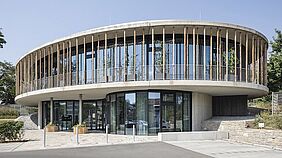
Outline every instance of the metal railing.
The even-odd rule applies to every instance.
[[[36,90],[58,87],[77,85],[92,84],[114,82],[146,81],[157,80],[200,80],[221,81],[246,82],[246,76],[247,74],[248,83],[257,83],[256,74],[254,77],[256,81],[252,81],[252,72],[250,66],[246,72],[246,68],[242,68],[238,67],[236,69],[236,76],[235,74],[235,70],[229,70],[228,74],[226,74],[226,66],[206,65],[206,68],[202,65],[189,64],[185,66],[182,64],[175,64],[173,65],[162,65],[130,67],[129,66],[125,68],[123,67],[109,68],[105,70],[104,68],[92,70],[88,70],[84,72],[77,72],[67,73],[50,76],[45,77],[21,84],[21,93],[24,93]],[[83,76],[77,81],[76,75]]]

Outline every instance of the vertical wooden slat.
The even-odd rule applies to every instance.
[[[155,57],[154,49],[155,45],[154,47],[154,28],[152,28],[152,80],[155,80],[155,62],[154,55]]]
[[[80,84],[79,81],[79,76],[80,78],[79,73],[79,59],[78,44],[78,38],[76,38],[76,83],[75,81],[76,85],[79,84]]]
[[[213,36],[212,32],[212,28],[210,28],[210,80],[213,80],[213,54],[212,53],[213,49],[213,45],[212,36]]]
[[[216,66],[216,76],[218,82],[219,79],[219,30],[217,27],[217,53]]]
[[[228,40],[229,42],[228,37],[229,39],[228,35],[229,37],[229,32],[227,28],[226,33],[226,52],[225,50],[226,56],[226,62],[225,60],[226,64],[226,68],[225,77],[227,82],[229,78],[229,50],[228,43],[229,45]]]
[[[187,65],[186,67],[187,63],[187,38],[186,37],[187,33],[187,29],[188,28],[184,27],[183,35],[184,41],[184,62],[183,66],[184,74],[184,79],[187,79],[187,73],[186,75],[187,71],[186,73]]]
[[[242,80],[242,34],[240,31],[240,35],[239,39],[240,37],[239,42],[240,40],[239,44],[240,42],[239,48],[239,52],[240,50],[239,54],[240,52],[240,60],[239,58],[240,62],[240,83]]]
[[[204,80],[206,80],[206,30],[205,26],[203,32],[204,36],[203,34],[204,38],[204,45],[203,43],[204,47],[204,65],[203,63],[204,71]]]
[[[94,80],[95,75],[94,77],[95,72],[95,68],[94,65],[95,67],[94,62],[94,37],[92,34],[91,39],[91,50],[92,54],[91,59],[92,57],[91,61],[92,59],[92,72],[91,70],[92,74],[92,83],[94,83],[95,78]]]
[[[196,73],[195,75],[196,71],[196,56],[195,58],[196,53],[196,49],[195,36],[195,28],[193,28],[193,80],[197,79],[196,78]]]
[[[84,35],[83,41],[83,45],[84,49],[83,47],[84,51],[83,49],[84,53],[84,65],[83,70],[84,74],[83,72],[84,76],[83,84],[86,84],[87,78],[87,74],[88,72],[86,70],[87,63],[86,56],[87,55],[86,52],[86,38]]]
[[[246,68],[245,69],[246,73],[245,71],[246,75],[246,82],[248,82],[248,76],[249,78],[248,73],[248,52],[249,54],[248,47],[248,41],[249,37],[248,39],[248,34],[246,34],[245,43],[246,41],[246,52],[245,50],[246,54],[246,67],[245,65]]]

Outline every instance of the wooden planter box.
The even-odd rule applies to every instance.
[[[86,127],[78,127],[78,134],[84,134],[88,132],[88,128]],[[75,135],[77,131],[76,132],[77,128],[75,126],[73,131]]]
[[[57,132],[58,131],[58,127],[56,126],[46,126],[46,132]]]

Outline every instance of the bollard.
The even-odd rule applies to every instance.
[[[44,127],[43,130],[43,146],[45,149],[46,145],[46,127]]]
[[[133,142],[135,142],[135,125],[133,125]]]
[[[78,126],[74,127],[76,128],[76,144],[79,145],[79,135]]]
[[[108,123],[106,126],[106,142],[108,145]]]

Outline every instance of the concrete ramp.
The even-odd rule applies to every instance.
[[[228,132],[220,131],[197,131],[193,132],[172,132],[158,133],[158,141],[184,141],[201,140],[221,140],[228,139]]]
[[[30,130],[38,130],[37,123],[37,114],[35,113],[30,115],[24,116],[20,116],[15,120],[18,121],[22,121],[24,122],[24,126],[23,129]]]

